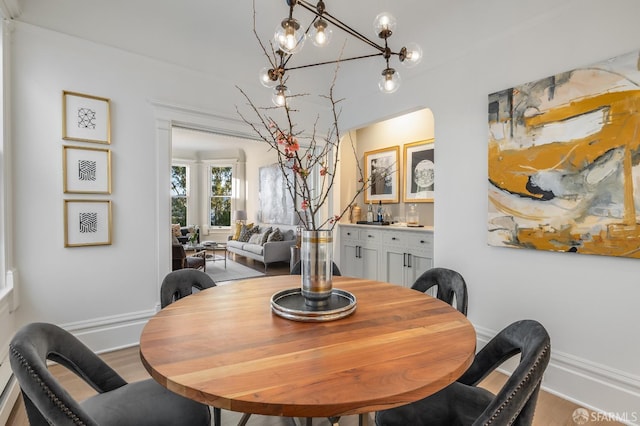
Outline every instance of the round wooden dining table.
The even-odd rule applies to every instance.
[[[154,379],[175,393],[218,408],[246,413],[291,417],[332,417],[373,412],[406,404],[431,395],[456,380],[470,365],[474,357],[476,342],[475,330],[466,317],[446,303],[418,291],[391,284],[357,278],[333,277],[333,287],[351,293],[356,299],[356,309],[350,316],[330,321],[308,322],[286,319],[273,313],[270,303],[273,294],[300,286],[300,275],[253,278],[211,288],[182,299],[164,308],[148,321],[139,340],[142,363]]]

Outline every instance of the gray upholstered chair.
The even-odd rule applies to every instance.
[[[549,335],[541,324],[533,320],[523,320],[511,324],[495,336],[476,356],[471,366],[457,381],[435,394],[414,403],[376,413],[376,422],[377,426],[466,425],[531,425],[543,374],[549,362],[551,349]],[[476,385],[506,360],[520,353],[520,362],[496,396]]]
[[[466,316],[467,314],[468,300],[467,287],[464,279],[461,274],[453,270],[444,268],[433,268],[424,272],[414,283],[411,288],[423,292],[425,292],[434,286],[437,286],[437,298],[453,306],[454,296],[456,304],[455,306],[457,310]]]
[[[204,272],[196,269],[180,269],[171,272],[166,275],[161,284],[160,300],[161,304],[161,309],[180,299],[192,294],[195,287],[198,291],[217,286],[212,278]],[[214,426],[221,426],[221,409],[214,406]]]
[[[21,328],[10,342],[10,364],[21,389],[28,418],[32,426],[54,425],[59,426],[84,425],[91,426],[149,426],[210,425],[210,412],[207,406],[178,395],[168,390],[152,379],[128,383],[92,351],[70,333],[55,325],[44,323],[32,323]],[[76,401],[50,372],[47,367],[47,360],[54,361],[72,371],[98,392],[97,394],[81,402]]]
[[[163,280],[161,286],[160,297],[161,307],[163,308],[175,301],[192,294],[194,287],[200,291],[217,285],[212,278],[204,272],[196,269],[180,269],[168,273]]]
[[[293,267],[290,272],[290,275],[300,275],[301,273],[301,261],[298,261]],[[332,275],[335,276],[341,276],[340,270],[339,270],[338,266],[334,262],[332,266]]]

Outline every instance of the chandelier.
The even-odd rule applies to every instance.
[[[391,56],[397,56],[402,64],[407,67],[411,67],[419,63],[422,57],[422,50],[416,43],[409,43],[398,51],[393,51],[388,45],[388,40],[395,30],[396,24],[395,18],[387,13],[381,13],[374,19],[374,27],[376,35],[383,40],[383,44],[375,42],[336,18],[327,11],[323,0],[319,0],[315,6],[305,0],[285,0],[289,7],[289,15],[278,24],[274,36],[274,46],[276,54],[276,60],[271,67],[265,67],[260,72],[260,81],[264,86],[274,89],[272,100],[276,106],[284,106],[289,92],[284,83],[284,76],[287,71],[329,64],[378,56],[383,56],[387,66],[382,70],[378,85],[380,90],[384,93],[393,93],[400,87],[400,74],[389,65]],[[334,27],[339,29],[375,49],[376,53],[309,64],[289,67],[288,64],[292,57],[302,49],[306,40],[310,39],[315,46],[322,47],[327,45],[331,40]],[[299,6],[313,14],[313,20],[306,29],[302,28],[299,21],[293,17],[295,6]]]

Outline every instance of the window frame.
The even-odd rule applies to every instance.
[[[189,222],[188,220],[189,216],[189,208],[191,192],[190,183],[191,179],[190,176],[192,171],[191,164],[181,161],[172,161],[171,166],[172,170],[175,167],[185,167],[185,196],[175,196],[172,194],[170,194],[171,200],[171,212],[173,212],[173,202],[175,198],[184,198],[186,211],[185,212],[185,224],[181,226],[187,226]],[[171,214],[171,220],[173,223],[173,214]],[[170,171],[170,179],[172,178],[172,174]],[[171,192],[171,187],[169,189]]]
[[[237,161],[231,160],[212,160],[204,162],[206,169],[206,174],[207,202],[207,225],[209,229],[218,230],[227,230],[231,229],[233,222],[232,216],[235,208],[238,189],[237,186]],[[220,198],[228,196],[214,196],[212,192],[211,171],[213,167],[218,168],[228,167],[231,168],[231,192],[229,196],[230,198],[230,214],[229,225],[211,225],[211,202],[213,197]]]

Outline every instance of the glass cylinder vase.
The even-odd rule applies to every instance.
[[[320,309],[328,305],[332,290],[333,246],[333,232],[330,230],[306,230],[302,232],[301,261],[301,292],[307,306]]]

